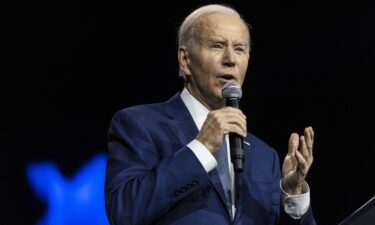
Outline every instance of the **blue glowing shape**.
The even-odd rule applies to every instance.
[[[48,209],[45,215],[37,223],[37,225],[109,225],[105,212],[104,203],[104,185],[106,156],[103,154],[98,154],[85,164],[81,168],[74,177],[68,179],[63,177],[56,165],[48,161],[36,163],[30,163],[27,168],[27,173],[28,179],[37,197],[48,203]]]

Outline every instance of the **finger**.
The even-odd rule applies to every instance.
[[[309,128],[311,136],[312,142],[314,140],[314,131],[312,127],[310,126]],[[314,143],[312,143],[312,144],[313,144]]]
[[[246,136],[247,132],[247,128],[246,121],[242,121],[241,119],[241,121],[237,120],[238,121],[229,122],[229,125],[237,126],[241,129],[242,133]]]
[[[306,140],[304,136],[300,136],[299,142],[300,140],[299,150],[301,154],[305,157],[308,157],[309,155],[309,154],[306,144]]]
[[[240,109],[227,106],[228,107],[226,107],[216,110],[216,114],[217,113],[223,116],[234,115],[241,117],[245,120],[246,120],[246,117]]]
[[[240,111],[235,111],[229,110],[225,111],[219,110],[214,110],[216,111],[211,111],[207,117],[206,121],[207,123],[215,126],[215,124],[216,124],[218,128],[222,128],[222,132],[225,128],[227,128],[226,124],[236,124],[242,127],[242,128],[245,132],[247,130],[246,121],[246,120],[243,115]],[[229,130],[226,131],[229,132]]]
[[[300,174],[305,177],[309,168],[308,164],[307,163],[307,162],[303,156],[300,152],[296,152],[296,157],[298,161],[298,167],[300,171]]]
[[[300,149],[299,151],[304,158],[304,159],[308,165],[309,167],[312,164],[313,158],[311,153],[306,146],[306,141],[304,137],[302,135],[300,139],[304,139],[301,141],[300,142]]]
[[[221,121],[228,122],[237,120],[246,121],[246,117],[240,110],[233,108],[231,109],[229,107],[222,109],[213,111],[209,113],[209,116],[214,118],[218,121]]]
[[[240,134],[238,135],[245,137],[247,134],[246,116],[238,109],[230,107],[226,107],[221,109],[209,112],[209,122],[212,124],[218,124],[217,129],[220,129],[222,135],[224,135],[230,132]]]
[[[246,136],[247,130],[247,123],[245,118],[238,113],[236,112],[228,112],[223,115],[223,118],[220,119],[223,124],[233,125],[235,126],[239,126],[242,131],[240,135],[242,136]],[[228,130],[234,132],[233,129]]]
[[[246,129],[245,129],[237,124],[233,123],[235,124],[228,124],[226,128],[224,129],[230,133],[235,133],[243,137],[246,137],[247,134]]]
[[[311,158],[313,153],[313,149],[314,133],[312,127],[308,127],[304,129],[306,130],[305,131],[304,134],[306,138],[306,143],[307,149],[309,153],[309,154]]]
[[[290,154],[294,155],[296,151],[298,148],[298,141],[299,137],[298,134],[294,133],[292,133],[289,139],[288,148],[288,154]]]
[[[220,111],[221,113],[228,114],[232,114],[242,117],[245,121],[246,119],[246,115],[244,115],[242,111],[240,109],[232,107],[225,107],[217,111]]]

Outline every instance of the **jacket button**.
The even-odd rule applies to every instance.
[[[188,189],[191,189],[193,186],[194,185],[189,183],[184,186]]]
[[[192,186],[198,185],[198,179],[193,179],[191,184],[194,185]]]
[[[175,190],[175,194],[174,192],[175,196],[177,196],[181,194],[181,191],[179,190]]]
[[[187,189],[184,185],[182,188],[181,186],[180,192],[185,193]]]

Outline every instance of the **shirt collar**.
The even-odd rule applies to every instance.
[[[201,103],[194,97],[192,96],[186,88],[184,88],[180,95],[182,99],[182,100],[188,109],[198,129],[199,130],[200,130],[209,112],[209,110]]]

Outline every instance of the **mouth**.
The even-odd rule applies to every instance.
[[[235,82],[236,80],[235,76],[230,74],[225,74],[218,76],[218,78],[222,83]]]

